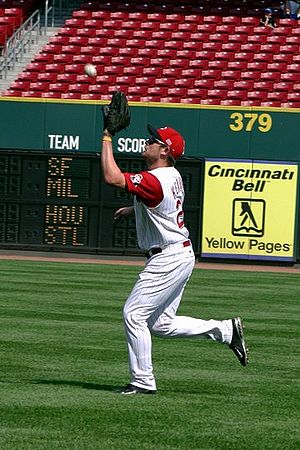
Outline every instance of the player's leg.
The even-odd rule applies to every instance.
[[[146,389],[154,389],[156,388],[152,365],[151,348],[151,335],[148,325],[148,320],[159,307],[164,304],[169,297],[176,290],[178,296],[182,289],[182,285],[185,284],[191,273],[194,265],[194,259],[191,255],[187,258],[183,257],[178,260],[174,255],[171,257],[160,254],[150,259],[144,269],[140,274],[136,283],[124,306],[123,315],[126,334],[127,338],[129,359],[129,366],[132,378],[130,383],[135,386]]]

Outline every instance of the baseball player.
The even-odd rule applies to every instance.
[[[107,129],[104,129],[101,159],[103,174],[106,183],[131,193],[134,197],[134,206],[117,209],[114,218],[118,220],[135,214],[138,246],[145,251],[146,259],[145,268],[139,275],[135,285],[124,306],[123,315],[127,340],[131,381],[120,392],[124,395],[156,393],[156,383],[152,368],[151,334],[163,337],[190,337],[207,338],[229,345],[243,366],[247,366],[248,360],[241,319],[237,317],[229,320],[206,320],[176,315],[185,286],[189,279],[195,263],[195,258],[188,231],[184,223],[183,203],[185,194],[181,175],[174,166],[176,160],[183,154],[185,143],[183,137],[174,129],[168,126],[157,128],[147,125],[150,136],[146,141],[142,156],[148,169],[137,173],[122,173],[114,159],[111,135]]]

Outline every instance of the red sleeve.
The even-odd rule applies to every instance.
[[[163,193],[161,185],[159,180],[152,174],[146,171],[138,173],[124,173],[127,188],[128,192],[133,194],[147,206],[152,208],[157,206],[161,202],[163,198]]]

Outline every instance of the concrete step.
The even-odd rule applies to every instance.
[[[24,53],[22,57],[17,60],[14,67],[10,70],[8,70],[6,79],[0,79],[0,93],[4,91],[9,88],[10,84],[15,81],[19,74],[21,72],[25,69],[26,65],[30,63],[34,58],[35,56],[41,49],[49,40],[53,36],[58,32],[58,28],[48,28],[46,35],[42,34],[46,31],[43,29],[41,29],[41,35],[39,35],[37,43],[31,45],[30,51]],[[33,41],[35,38],[37,33],[33,33]]]

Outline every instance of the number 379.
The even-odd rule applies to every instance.
[[[230,119],[232,119],[232,123],[230,123],[229,127],[232,131],[237,132],[244,130],[244,131],[251,132],[255,126],[259,131],[265,133],[270,131],[272,127],[272,118],[269,114],[265,113],[260,114],[256,113],[243,113],[235,112],[230,115]]]

